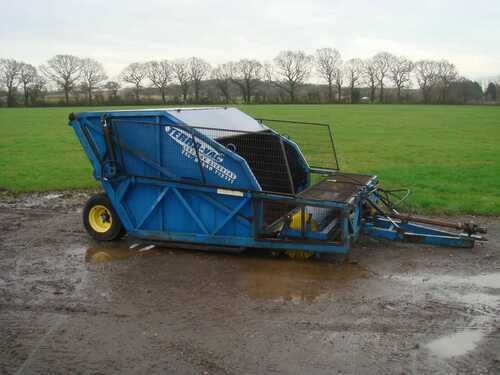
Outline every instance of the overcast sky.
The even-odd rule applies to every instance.
[[[243,58],[270,60],[282,49],[302,49],[310,53],[321,47],[334,47],[340,50],[344,59],[355,57],[366,58],[381,50],[414,58],[446,58],[455,63],[462,74],[472,78],[500,75],[500,0],[421,0],[417,1],[391,0],[329,0],[247,0],[243,1],[229,0],[182,1],[156,0],[63,0],[0,0],[0,57],[11,57],[39,65],[55,54],[71,54],[94,58],[102,62],[110,75],[117,75],[124,66],[131,62],[197,56],[204,58],[213,64]]]

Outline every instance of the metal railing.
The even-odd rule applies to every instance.
[[[309,164],[313,167],[339,170],[340,169],[333,138],[333,133],[330,125],[321,123],[290,121],[286,120],[270,119],[259,118],[258,121],[271,128],[287,139],[289,139],[298,145]]]

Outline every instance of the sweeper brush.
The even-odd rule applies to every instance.
[[[472,223],[452,224],[436,220],[419,218],[399,212],[399,208],[409,194],[405,191],[381,189],[376,175],[340,172],[330,126],[325,124],[255,119],[234,108],[183,108],[79,113],[70,115],[70,123],[93,167],[95,177],[101,184],[105,193],[93,196],[84,209],[84,223],[88,232],[97,240],[115,240],[126,234],[148,240],[216,246],[239,251],[243,248],[257,248],[275,252],[288,251],[291,257],[317,253],[346,253],[361,234],[388,239],[454,247],[472,247],[486,230]]]

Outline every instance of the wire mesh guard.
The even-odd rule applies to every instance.
[[[340,169],[334,145],[332,130],[328,124],[298,122],[282,120],[260,119],[260,121],[280,134],[284,137],[292,141],[298,145],[305,158],[311,166],[322,168]]]
[[[253,132],[243,132],[231,130],[219,129],[195,128],[236,154],[243,158],[247,163],[255,177],[264,191],[294,194],[307,184],[307,175],[304,166],[299,163],[301,159],[297,157],[297,150],[289,143],[285,141],[277,134],[271,131]]]
[[[261,119],[260,122],[267,126],[271,130],[260,132],[247,132],[231,130],[197,127],[192,127],[213,139],[245,159],[264,191],[277,192],[295,194],[307,186],[307,175],[299,161],[303,159],[297,154],[302,154],[310,166],[322,168],[339,169],[330,126],[325,124],[297,122],[278,120]]]

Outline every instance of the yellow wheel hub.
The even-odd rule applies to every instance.
[[[110,211],[105,206],[101,205],[96,205],[91,208],[88,215],[89,223],[93,230],[99,233],[105,233],[111,228],[112,224],[112,219]]]
[[[300,250],[288,250],[285,252],[289,258],[294,259],[307,259],[311,258],[314,254],[313,252],[304,251]]]

